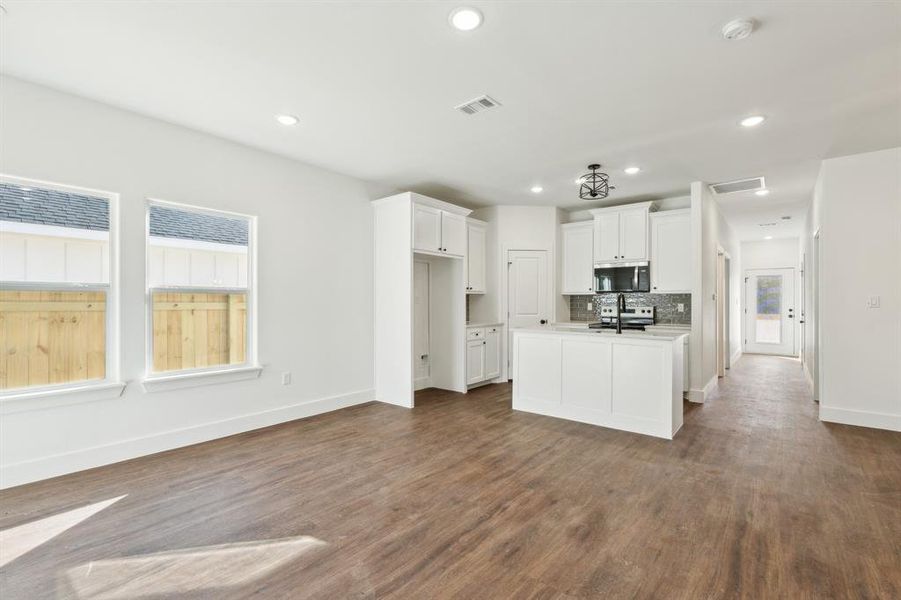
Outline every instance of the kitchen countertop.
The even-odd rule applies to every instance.
[[[466,323],[466,329],[473,328],[478,328],[494,326],[501,326],[504,324],[498,321],[496,322],[476,322]]]
[[[614,339],[642,339],[650,341],[658,340],[671,342],[688,334],[688,332],[683,333],[679,332],[630,331],[625,331],[621,334],[617,334],[615,329],[592,329],[561,325],[558,324],[549,326],[537,327],[514,328],[513,331],[533,333],[565,334],[572,335],[600,337],[611,337]]]

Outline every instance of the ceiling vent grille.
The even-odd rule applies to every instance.
[[[468,115],[473,115],[479,112],[487,110],[501,106],[499,102],[486,95],[484,95],[466,102],[455,107],[456,110]]]
[[[710,186],[711,191],[715,194],[720,195],[757,190],[765,188],[765,181],[763,176],[728,182],[712,184]]]

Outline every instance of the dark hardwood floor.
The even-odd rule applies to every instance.
[[[89,600],[128,598],[604,598],[901,598],[901,434],[818,422],[797,361],[748,355],[740,360],[713,399],[703,406],[686,405],[685,425],[673,442],[512,411],[509,385],[487,386],[465,396],[430,390],[419,394],[414,411],[374,403],[0,492],[1,527],[8,539],[36,543],[63,525],[70,527],[0,568],[0,595],[6,600],[62,597]]]

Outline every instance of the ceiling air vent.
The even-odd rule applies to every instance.
[[[459,105],[454,108],[468,115],[473,115],[479,112],[501,106],[499,102],[486,95],[483,95]]]
[[[757,190],[765,188],[764,176],[722,183],[711,184],[710,188],[713,193],[719,195]]]

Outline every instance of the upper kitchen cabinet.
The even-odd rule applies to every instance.
[[[690,293],[692,285],[691,276],[691,238],[690,211],[687,209],[654,213],[650,215],[651,247],[651,291],[655,293]]]
[[[466,225],[467,250],[466,257],[466,294],[481,294],[486,292],[486,255],[487,223],[468,218]]]
[[[467,235],[465,215],[441,209],[415,201],[413,205],[413,249],[418,251],[459,256],[465,256]]]
[[[562,241],[562,261],[561,294],[570,295],[581,295],[593,293],[594,289],[593,274],[593,251],[594,223],[589,221],[561,225]]]
[[[649,216],[653,202],[644,202],[625,206],[596,209],[590,211],[594,218],[594,262],[605,263],[647,261],[649,257],[648,238]]]

